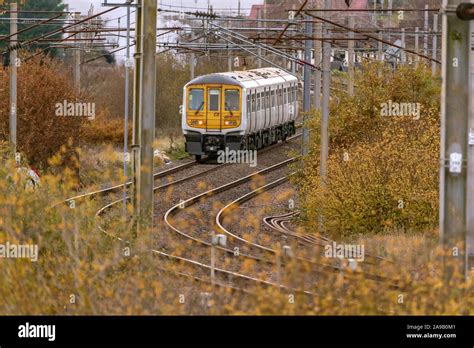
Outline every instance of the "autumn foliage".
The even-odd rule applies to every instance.
[[[56,116],[56,104],[66,100],[71,102],[82,101],[83,96],[78,95],[74,89],[68,77],[61,69],[61,65],[56,61],[38,58],[22,64],[18,69],[17,137],[18,151],[26,155],[30,163],[40,168],[47,167],[47,160],[56,153],[64,145],[69,144],[69,148],[73,148],[79,144],[82,125],[85,120],[80,117],[62,117]],[[9,139],[9,77],[8,70],[0,70],[0,140],[5,141]]]
[[[314,232],[319,228],[318,221],[322,216],[326,232],[338,235],[349,235],[397,229],[418,231],[434,227],[437,223],[438,199],[439,117],[440,83],[437,78],[433,78],[426,68],[403,67],[396,71],[373,64],[364,67],[364,71],[357,74],[355,83],[357,87],[354,96],[349,96],[343,91],[335,92],[331,102],[330,149],[326,182],[319,177],[320,131],[319,115],[315,114],[310,123],[312,138],[311,153],[305,160],[305,172],[297,180],[303,202],[305,216],[308,224]],[[383,116],[382,109],[390,100],[394,104],[408,103],[420,108],[419,120],[414,115]]]

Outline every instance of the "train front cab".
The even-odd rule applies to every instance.
[[[232,150],[239,150],[241,146],[242,137],[237,129],[241,126],[242,118],[242,90],[240,86],[233,85],[211,84],[204,85],[191,85],[187,87],[185,91],[186,119],[187,131],[185,135],[186,141],[186,151],[200,160],[203,155],[216,155],[219,150],[223,150],[227,147]]]

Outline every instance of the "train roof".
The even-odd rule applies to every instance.
[[[208,84],[219,84],[236,85],[245,88],[249,88],[265,86],[287,82],[297,82],[298,78],[294,75],[288,73],[283,70],[276,68],[261,68],[263,69],[258,69],[243,71],[236,71],[203,75],[192,80],[185,86]]]

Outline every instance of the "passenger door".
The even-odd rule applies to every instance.
[[[216,131],[221,131],[222,129],[221,105],[222,91],[222,87],[207,87],[207,95],[208,107],[206,111],[206,118],[207,130]]]

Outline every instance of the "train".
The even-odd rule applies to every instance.
[[[216,156],[219,151],[234,150],[258,150],[285,140],[296,133],[296,118],[298,114],[298,92],[299,78],[278,68],[263,68],[253,70],[216,73],[200,76],[193,79],[184,86],[182,114],[182,129],[185,140],[185,149],[190,155],[194,155],[197,161],[201,161],[204,156],[211,157]]]

